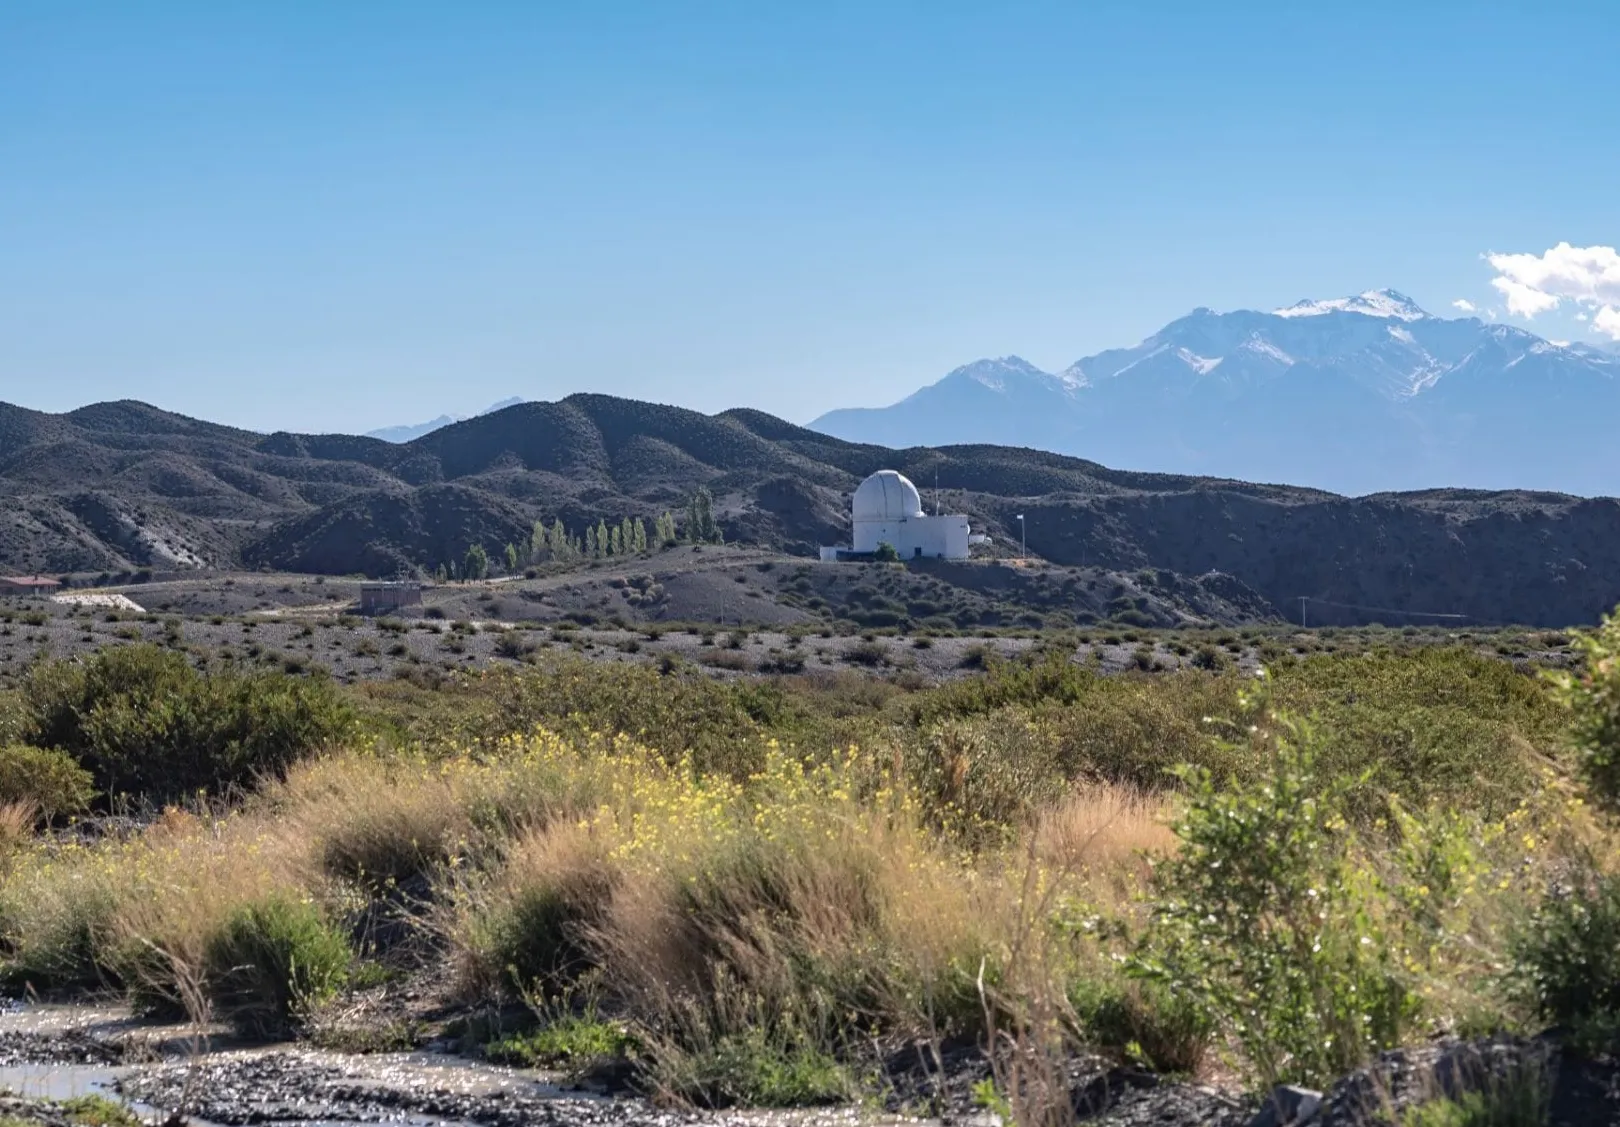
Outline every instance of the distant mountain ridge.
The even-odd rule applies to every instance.
[[[1376,290],[1345,298],[1303,302],[1271,312],[1194,310],[1132,348],[1107,350],[1050,374],[1015,356],[975,361],[888,407],[834,410],[808,425],[845,440],[903,446],[974,441],[1026,446],[1157,471],[1300,483],[1351,495],[1441,487],[1544,489],[1595,495],[1620,493],[1620,444],[1612,439],[1613,420],[1620,419],[1620,353],[1590,345],[1553,343],[1519,328],[1476,319],[1434,317],[1397,290]]]
[[[389,426],[366,432],[365,436],[397,444],[409,442],[459,421],[463,421],[465,417],[459,416],[442,415],[425,423],[396,425]],[[483,415],[525,402],[524,398],[515,396],[497,402],[478,414]]]
[[[0,572],[41,573],[242,566],[382,577],[459,558],[473,542],[497,555],[541,519],[579,530],[598,521],[679,512],[698,484],[711,489],[727,540],[813,557],[817,545],[848,541],[850,492],[877,468],[898,468],[930,491],[936,478],[948,505],[1006,546],[1024,514],[1030,551],[1054,562],[1128,574],[1166,591],[1188,583],[1256,593],[1279,614],[1293,616],[1299,596],[1313,597],[1312,622],[1356,620],[1358,612],[1328,604],[1467,614],[1473,619],[1559,626],[1591,622],[1620,600],[1620,502],[1550,494],[1435,491],[1352,500],[1311,489],[1109,469],[1090,461],[1027,449],[979,444],[897,450],[842,441],[750,409],[713,414],[598,395],[576,395],[555,403],[525,403],[447,426],[403,445],[349,435],[259,434],[191,419],[136,402],[104,403],[56,416],[0,403]],[[997,380],[1028,388],[1019,364],[984,368],[967,381],[992,395]],[[1103,575],[1107,599],[1128,604],[1130,589]]]

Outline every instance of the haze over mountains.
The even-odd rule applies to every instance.
[[[1014,356],[970,363],[889,407],[833,410],[808,425],[845,440],[901,446],[978,442],[1034,447],[1134,469],[1308,485],[1350,495],[1441,487],[1554,490],[1595,496],[1620,493],[1620,353],[1586,344],[1551,342],[1519,328],[1474,318],[1437,318],[1395,290],[1375,290],[1347,298],[1306,302],[1270,312],[1196,310],[1133,347],[1105,351],[1052,374]]]
[[[459,558],[475,542],[493,554],[528,535],[533,521],[562,519],[569,527],[677,512],[700,483],[712,489],[726,540],[812,557],[818,544],[848,542],[850,491],[876,468],[897,468],[928,488],[937,478],[946,504],[1007,545],[1025,514],[1030,551],[1055,563],[1085,567],[1110,590],[1125,575],[1137,590],[1216,584],[1238,603],[1255,595],[1280,614],[1295,616],[1300,596],[1310,597],[1312,622],[1365,620],[1375,607],[1384,621],[1406,622],[1415,611],[1465,614],[1472,622],[1589,623],[1620,600],[1620,501],[1516,492],[1490,494],[1435,492],[1352,500],[1308,489],[1108,469],[1094,462],[1025,449],[980,445],[901,449],[851,444],[749,409],[714,415],[597,395],[576,395],[555,403],[525,403],[450,425],[405,444],[347,435],[258,434],[176,415],[138,402],[101,403],[56,416],[0,403],[0,572],[80,572],[217,567],[386,576]]]
[[[397,444],[405,443],[424,436],[459,421],[463,421],[465,417],[445,414],[424,423],[393,425],[366,432],[366,436]],[[497,402],[478,414],[483,415],[525,402],[524,398],[515,396]]]

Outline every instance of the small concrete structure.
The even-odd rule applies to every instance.
[[[421,584],[410,582],[376,582],[361,584],[359,610],[363,615],[380,615],[399,611],[409,607],[423,605]]]
[[[866,478],[855,491],[852,502],[853,539],[851,547],[823,547],[819,553],[824,561],[873,555],[884,544],[891,546],[900,558],[965,559],[969,557],[971,534],[967,517],[959,514],[929,516],[923,510],[919,492],[913,483],[897,471],[881,470]]]
[[[18,577],[10,577],[0,576],[0,594],[29,595],[40,595],[49,594],[57,590],[61,585],[58,579],[38,576]]]

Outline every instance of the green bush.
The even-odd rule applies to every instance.
[[[1266,1085],[1291,1081],[1323,1085],[1398,1041],[1416,1015],[1416,1001],[1400,978],[1399,956],[1381,928],[1368,879],[1353,862],[1346,810],[1352,779],[1318,773],[1319,740],[1308,726],[1274,716],[1275,736],[1255,735],[1269,754],[1269,769],[1228,789],[1217,788],[1207,770],[1188,770],[1187,809],[1175,826],[1181,848],[1155,868],[1153,924],[1131,967],[1136,975],[1192,1002],[1234,1035],[1253,1070]]]
[[[1544,1062],[1533,1060],[1515,1065],[1504,1072],[1477,1077],[1475,1087],[1408,1108],[1400,1119],[1400,1127],[1545,1127],[1550,1122],[1551,1087]]]
[[[1160,1073],[1191,1075],[1199,1069],[1205,1058],[1213,1032],[1208,1014],[1186,994],[1176,994],[1156,983],[1087,978],[1071,983],[1067,998],[1087,1037],[1100,1047],[1139,1056],[1144,1064]]]
[[[240,909],[208,944],[206,955],[206,981],[214,1014],[245,1035],[265,1038],[283,1036],[295,1028],[312,1008],[331,998],[344,983],[352,954],[343,935],[327,923],[317,906],[306,901],[277,896]]]
[[[660,1086],[680,1098],[705,1107],[802,1107],[846,1102],[856,1094],[856,1085],[848,1069],[832,1056],[803,1040],[777,1035],[759,1027],[727,1034],[697,1047],[655,1055],[655,1075]]]
[[[91,775],[70,756],[62,751],[38,748],[23,743],[0,747],[0,803],[26,803],[36,808],[47,822],[61,815],[73,815],[87,810],[96,795]]]
[[[1312,719],[1318,739],[1317,753],[1322,774],[1363,776],[1351,799],[1351,813],[1362,822],[1388,813],[1384,797],[1392,792],[1413,807],[1437,803],[1465,807],[1496,819],[1510,812],[1541,783],[1537,753],[1552,751],[1563,736],[1566,718],[1542,680],[1519,671],[1510,663],[1458,648],[1425,647],[1402,653],[1379,651],[1357,655],[1314,655],[1272,671],[1272,693],[1276,708]]]
[[[722,684],[698,673],[665,672],[631,663],[601,663],[564,657],[548,659],[531,669],[502,669],[483,674],[475,684],[484,694],[477,713],[462,720],[454,732],[423,733],[457,742],[493,743],[508,735],[542,726],[567,734],[597,731],[628,734],[675,759],[689,752],[696,767],[745,778],[761,765],[767,731],[789,732],[800,718],[781,688],[771,683]]]
[[[1612,1042],[1620,1031],[1620,875],[1590,875],[1564,894],[1547,897],[1513,941],[1513,978],[1545,1020],[1573,1030],[1582,1041]]]
[[[589,967],[591,959],[582,942],[582,929],[595,921],[612,888],[600,873],[569,874],[572,879],[560,879],[516,890],[509,901],[482,922],[477,940],[481,955],[490,963],[503,969],[509,985],[520,994],[535,988],[557,988]]]
[[[1620,810],[1620,611],[1606,617],[1597,631],[1577,636],[1574,643],[1584,656],[1579,672],[1554,675],[1558,698],[1570,713],[1570,740],[1577,754],[1579,768],[1592,801],[1612,811]]]
[[[634,1038],[620,1025],[603,1020],[592,1009],[583,1014],[560,1013],[553,1016],[539,1028],[527,1033],[510,1035],[486,1044],[483,1051],[486,1058],[496,1063],[529,1067],[565,1067],[581,1071],[597,1063],[625,1057],[635,1046]]]
[[[76,1127],[142,1127],[145,1121],[128,1105],[100,1094],[89,1094],[65,1099],[56,1104],[66,1121]]]
[[[223,790],[252,783],[262,775],[278,773],[297,760],[345,737],[351,731],[352,711],[333,684],[324,677],[295,678],[278,672],[198,672],[180,655],[147,645],[107,649],[82,662],[55,661],[34,668],[22,688],[26,742],[67,752],[91,773],[97,787],[109,794],[131,794],[162,802],[204,789]]]

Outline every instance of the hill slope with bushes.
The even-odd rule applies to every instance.
[[[1543,493],[1444,491],[1348,498],[1314,490],[1207,478],[1116,471],[1086,460],[1018,448],[972,445],[900,450],[843,442],[749,409],[714,415],[597,395],[576,395],[555,403],[526,403],[449,426],[404,445],[347,435],[253,434],[122,401],[53,416],[0,403],[0,570],[51,573],[253,565],[317,573],[382,575],[439,565],[481,542],[493,557],[540,520],[580,531],[599,522],[681,513],[697,486],[710,489],[726,539],[807,556],[820,544],[847,542],[849,494],[864,476],[880,468],[899,469],[921,485],[930,504],[962,512],[1006,546],[1026,515],[1029,551],[1056,563],[1124,570],[1159,569],[1187,576],[1226,572],[1260,593],[1280,613],[1297,616],[1304,595],[1312,622],[1406,621],[1413,612],[1458,614],[1474,622],[1589,623],[1620,597],[1620,502]]]

